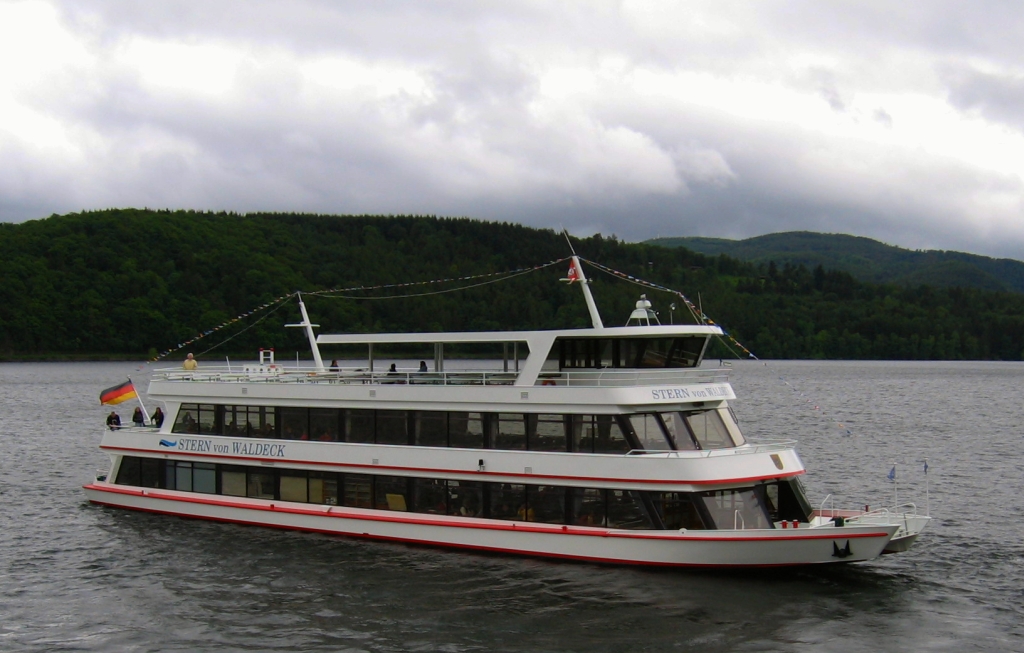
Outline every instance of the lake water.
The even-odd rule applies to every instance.
[[[107,409],[98,405],[98,392],[132,374],[141,390],[149,371],[118,363],[0,364],[0,500],[0,651],[705,651],[1024,651],[1024,545],[1021,443],[1023,363],[802,362],[736,362],[733,367],[737,415],[748,438],[795,439],[809,471],[804,480],[813,504],[832,493],[837,507],[880,506],[898,498],[929,508],[934,519],[913,550],[865,564],[817,569],[723,573],[634,569],[477,554],[187,520],[97,507],[86,503],[80,487],[108,462],[97,448]],[[897,461],[896,487],[886,476]],[[134,402],[119,411],[127,422]]]

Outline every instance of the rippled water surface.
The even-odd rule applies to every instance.
[[[133,372],[141,389],[147,374],[124,364],[0,364],[0,499],[0,650],[7,651],[691,651],[1024,651],[1024,545],[1021,441],[1023,364],[999,363],[734,363],[732,380],[741,399],[734,404],[747,437],[796,439],[809,472],[804,481],[814,504],[832,493],[837,507],[891,504],[893,495],[929,508],[935,519],[912,551],[866,564],[806,570],[719,573],[621,568],[466,553],[179,519],[91,506],[80,488],[108,463],[97,447],[106,410],[98,404],[97,393]],[[885,478],[895,460],[899,462],[896,487]],[[126,422],[132,404],[121,405]],[[930,465],[926,489],[923,462]]]

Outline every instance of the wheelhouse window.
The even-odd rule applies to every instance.
[[[631,368],[670,368],[695,367],[702,357],[707,338],[701,335],[669,338],[558,338],[548,358],[557,361],[560,369]]]

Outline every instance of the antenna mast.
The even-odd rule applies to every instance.
[[[313,329],[313,327],[319,327],[319,324],[311,324],[305,307],[301,297],[301,292],[296,293],[302,318],[302,322],[298,324],[294,324],[284,325],[287,327],[300,327],[304,328],[310,345],[316,368],[318,372],[325,372],[325,370]]]
[[[576,282],[580,283],[592,322],[594,328],[603,329],[604,326],[589,286],[589,282],[581,266],[579,258],[576,254],[566,231],[563,228],[563,232],[572,253],[569,276],[565,280],[571,283]]]

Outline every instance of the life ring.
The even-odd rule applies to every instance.
[[[556,385],[556,381],[549,379],[542,381],[541,385],[548,386],[552,386]]]

